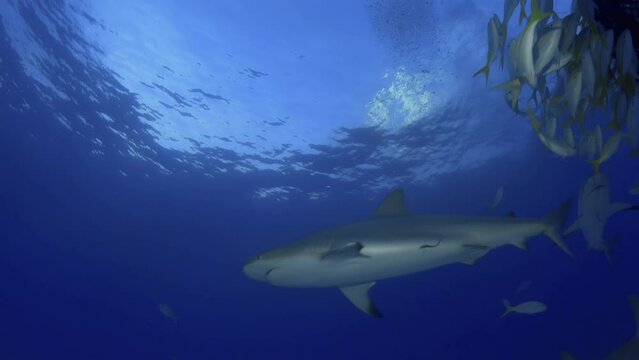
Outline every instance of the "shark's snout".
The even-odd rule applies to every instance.
[[[246,276],[254,280],[266,282],[268,273],[273,269],[264,264],[260,256],[256,256],[247,261],[243,268],[243,270]]]

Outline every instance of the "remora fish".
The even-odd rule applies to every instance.
[[[633,338],[604,358],[604,360],[630,360],[639,359],[639,297],[636,295],[631,295],[627,298],[630,304],[633,312],[637,329]],[[562,360],[575,360],[578,359],[571,354],[563,351],[562,356]]]
[[[502,300],[505,307],[505,312],[500,316],[503,317],[513,312],[521,314],[535,314],[543,312],[547,310],[547,306],[541,302],[535,301],[530,301],[526,302],[513,306],[512,306],[508,300]]]
[[[628,209],[633,205],[622,203],[610,203],[610,189],[608,177],[603,173],[596,173],[587,180],[581,191],[579,198],[579,218],[563,233],[566,235],[580,228],[589,248],[604,252],[610,261],[610,247],[606,242],[603,237],[604,228],[608,218],[620,211]]]
[[[527,239],[542,234],[548,237],[565,252],[571,255],[559,232],[569,208],[568,202],[544,219],[529,219],[502,217],[491,218],[437,215],[411,215],[405,208],[403,190],[397,189],[386,197],[371,219],[331,228],[300,240],[277,248],[257,256],[246,263],[243,271],[250,278],[283,287],[339,287],[342,292],[357,308],[375,317],[383,316],[370,300],[368,291],[378,280],[405,275],[454,263],[473,264],[491,250],[509,244],[525,249]]]

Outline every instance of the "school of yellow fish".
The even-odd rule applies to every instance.
[[[508,106],[517,114],[526,116],[539,140],[548,151],[562,158],[582,157],[592,165],[594,174],[586,181],[580,192],[578,220],[565,232],[581,231],[590,249],[601,251],[611,260],[611,241],[604,240],[603,231],[608,218],[617,212],[638,207],[628,204],[611,202],[609,181],[601,166],[627,144],[633,156],[639,155],[639,100],[637,100],[638,60],[630,30],[625,30],[616,39],[613,30],[606,30],[595,18],[596,6],[592,0],[573,0],[570,13],[562,18],[553,10],[553,0],[532,0],[528,8],[526,0],[505,0],[502,20],[494,14],[488,23],[488,45],[487,62],[474,76],[485,75],[487,83],[491,67],[499,55],[501,68],[506,64],[509,75],[509,81],[492,88],[504,91]],[[639,331],[634,340],[606,358],[639,358]],[[523,29],[517,37],[509,41],[507,36],[510,19],[518,6],[520,10],[519,22]],[[639,327],[639,298],[631,297],[637,320]],[[639,195],[639,182],[628,191],[633,195]],[[517,308],[506,303],[507,312],[516,312]],[[573,358],[564,353],[564,358]]]

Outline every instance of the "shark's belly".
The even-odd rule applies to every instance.
[[[338,287],[355,285],[383,279],[406,275],[454,263],[469,263],[486,254],[489,248],[465,247],[455,244],[451,246],[441,246],[390,251],[386,249],[377,249],[373,246],[362,252],[362,256],[346,260],[335,261],[314,259],[295,267],[273,271],[268,278],[270,283],[281,286],[292,287]]]

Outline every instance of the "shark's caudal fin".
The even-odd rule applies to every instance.
[[[372,302],[368,293],[370,288],[375,285],[375,282],[371,282],[358,285],[345,287],[341,287],[340,289],[345,296],[358,308],[368,314],[374,317],[379,318],[384,316],[375,306]]]
[[[571,206],[571,202],[567,200],[556,210],[549,214],[546,218],[546,222],[549,227],[543,232],[547,236],[560,248],[570,256],[574,257],[572,252],[565,243],[562,234],[562,229]]]
[[[502,318],[514,311],[514,309],[511,305],[509,301],[510,300],[504,299],[503,302],[505,309],[504,313],[501,316]]]

